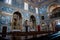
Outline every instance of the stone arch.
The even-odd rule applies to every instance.
[[[34,28],[36,25],[36,19],[34,15],[31,15],[30,17],[30,21],[32,21]]]
[[[57,20],[56,22],[57,19],[60,20],[59,16],[60,18],[60,7],[58,6],[51,11],[51,16],[50,17],[52,18],[51,21],[53,25],[52,27],[54,31],[59,30],[60,30],[60,28],[57,26],[56,25]]]
[[[54,3],[50,4],[47,8],[47,12],[49,13],[53,12],[51,11],[58,7],[60,7],[60,5],[56,3]]]
[[[52,12],[56,12],[60,11],[60,7],[56,7],[56,8],[52,10]]]
[[[53,21],[59,18],[56,18],[54,19],[54,16],[51,16],[56,14],[53,14],[54,12],[55,11],[59,9],[60,9],[60,5],[56,3],[52,3],[47,7],[47,11],[49,15],[49,19],[50,18],[52,17],[53,19],[50,20],[52,26],[52,24],[53,24],[52,28],[54,32],[55,30],[55,21]]]
[[[15,29],[20,30],[21,29],[22,21],[22,16],[20,12],[19,11],[15,11],[13,14],[12,23],[12,29]]]
[[[13,13],[13,15],[16,14],[19,16],[19,19],[22,19],[22,16],[20,12],[18,11],[17,11]]]

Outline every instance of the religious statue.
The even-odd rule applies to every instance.
[[[21,25],[22,25],[21,21],[22,22],[21,20],[23,20],[19,17],[21,17],[19,12],[15,12],[13,15],[12,24],[12,30],[22,30],[21,27],[22,29]]]

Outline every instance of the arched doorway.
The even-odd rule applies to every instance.
[[[31,28],[35,28],[36,24],[36,18],[32,15],[30,16],[30,20],[33,24],[33,27]]]
[[[52,9],[52,14],[53,16],[52,17],[56,18],[54,19],[58,21],[54,21],[56,22],[55,30],[60,31],[60,7],[58,7],[53,10]]]
[[[60,17],[60,7],[58,7],[53,10],[52,11],[50,17],[51,18],[56,18]]]
[[[51,11],[57,7],[59,7],[59,5],[55,3],[50,4],[47,8],[47,11],[48,13],[53,12]]]
[[[56,25],[55,28],[56,31],[60,31],[60,19],[56,19],[58,20],[55,20]]]
[[[22,16],[20,12],[17,11],[13,13],[12,24],[12,30],[18,29],[16,30],[21,30],[22,20]]]
[[[53,30],[55,31],[55,28],[57,31],[58,26],[56,29],[57,20],[56,22],[57,18],[59,21],[60,17],[60,5],[56,3],[52,3],[52,4],[48,6],[47,10],[48,14],[48,17],[51,19],[49,24],[53,27],[51,27],[52,29]]]
[[[59,18],[60,20],[60,7],[56,7],[56,8],[52,10],[51,15],[49,15],[51,20],[50,19],[52,26],[53,30],[56,31],[60,29],[60,26],[59,28],[60,25],[57,25],[60,23],[59,20],[60,22]],[[57,21],[58,19],[59,21]]]

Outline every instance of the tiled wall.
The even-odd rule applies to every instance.
[[[5,16],[1,14],[0,15],[0,33],[2,29],[3,24],[4,26],[5,24],[8,28],[7,31],[8,29],[8,33],[11,29],[11,16]],[[22,18],[22,25],[27,18],[29,21],[30,17],[30,12],[22,10],[19,10],[20,14],[21,12]],[[6,12],[10,14],[12,14],[12,11],[13,13],[16,9],[9,7],[5,6],[1,6],[0,9],[2,12]],[[12,9],[14,10],[11,10]]]
[[[19,10],[23,18],[22,20],[22,25],[27,18],[29,20],[30,19],[30,12],[33,12],[35,14],[35,9],[34,8],[31,8],[31,6],[29,7],[29,10],[30,12],[27,11],[24,11],[24,10]],[[1,17],[0,24],[1,24],[1,26],[3,25],[6,25],[6,23],[8,28],[7,30],[10,31],[10,29],[11,27],[10,27],[11,20],[9,16],[3,16]],[[0,8],[2,11],[5,11],[5,12],[12,13],[15,9],[7,6],[2,6]],[[37,25],[40,24],[40,19],[39,18],[40,18],[39,15],[34,17],[36,17],[36,23]],[[15,4],[14,5],[17,6]],[[43,12],[45,12],[45,10]],[[0,27],[0,28],[2,28],[2,27]],[[17,5],[18,6],[18,5]],[[19,7],[18,7],[19,8]],[[38,20],[37,20],[38,19]],[[2,30],[2,29],[1,29]]]
[[[30,5],[29,4],[29,8],[28,6],[30,12],[36,13],[36,11],[34,7]]]
[[[30,17],[30,12],[34,12],[32,13],[36,14],[35,11],[36,11],[35,8],[31,7],[31,5],[29,5],[29,10],[28,11],[24,11],[24,5],[23,0],[19,1],[21,2],[20,5],[17,1],[16,3],[16,0],[13,0],[13,2],[11,6],[16,6],[14,7],[19,8],[23,10],[19,10],[22,15],[23,18],[22,23],[22,25],[27,18],[29,21]],[[41,21],[41,19],[40,21],[41,16],[39,16],[40,14],[43,14],[45,18],[48,18],[47,13],[47,8],[49,4],[48,5],[44,5],[39,8],[39,14],[39,15],[38,15],[36,16],[35,14],[36,20],[36,24],[39,25]],[[10,30],[10,25],[9,27],[10,23],[10,19],[11,20],[10,16],[4,16],[0,14],[0,29],[1,29],[1,25],[7,24],[8,26],[8,30]],[[11,13],[15,11],[16,9],[9,7],[5,5],[6,6],[1,6],[0,4],[0,10],[3,11],[8,12],[6,13]],[[0,0],[0,2],[5,2],[4,1],[4,0]],[[2,4],[3,4],[4,3],[2,3]],[[37,21],[37,19],[38,19],[38,20]],[[0,31],[1,31],[2,30],[0,30]]]

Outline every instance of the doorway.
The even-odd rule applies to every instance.
[[[13,13],[12,24],[12,29],[15,29],[20,30],[21,29],[22,21],[22,16],[20,12],[17,11]]]
[[[60,17],[60,7],[56,7],[58,8],[53,9],[51,13],[52,13],[50,16],[50,18],[56,18]]]
[[[58,7],[52,10],[52,15],[50,17],[54,20],[52,22],[54,26],[56,31],[60,31],[60,7]]]
[[[33,27],[31,28],[35,28],[36,24],[36,18],[32,15],[30,16],[30,20],[33,24]]]

